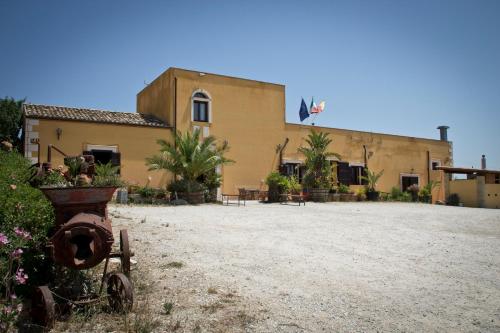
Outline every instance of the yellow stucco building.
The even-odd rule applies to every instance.
[[[108,158],[121,166],[122,177],[131,183],[145,184],[151,176],[151,186],[164,186],[171,176],[161,172],[148,172],[144,159],[158,152],[157,139],[172,140],[172,131],[177,130],[183,132],[199,128],[204,136],[212,135],[221,140],[227,140],[231,148],[227,156],[237,162],[221,168],[223,179],[222,192],[235,194],[240,187],[262,189],[267,175],[281,166],[283,172],[300,174],[304,157],[297,152],[311,128],[329,133],[333,141],[329,149],[342,155],[342,160],[332,162],[337,163],[339,180],[355,187],[361,184],[360,175],[366,165],[373,171],[385,171],[377,186],[379,190],[388,192],[394,185],[404,189],[413,183],[424,185],[431,179],[442,180],[443,173],[435,170],[435,166],[452,166],[452,144],[445,139],[438,140],[287,123],[285,119],[285,86],[281,85],[175,68],[170,68],[137,94],[137,113],[125,113],[28,104],[24,106],[25,124],[25,154],[35,162],[39,159],[43,162],[47,159],[47,145],[52,144],[68,155],[73,155],[88,151],[105,160]],[[55,152],[52,157],[52,164],[62,164],[62,157]],[[435,199],[444,199],[444,189],[433,194]]]

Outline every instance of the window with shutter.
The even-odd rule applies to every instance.
[[[347,162],[337,162],[337,176],[339,183],[346,185],[352,185],[352,169]]]

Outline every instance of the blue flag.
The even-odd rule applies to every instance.
[[[309,113],[307,107],[303,98],[302,97],[301,105],[299,113],[300,120],[301,122],[307,118],[309,117]]]

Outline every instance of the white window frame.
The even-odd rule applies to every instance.
[[[197,101],[203,102],[207,102],[208,108],[208,122],[206,123],[212,123],[212,98],[211,96],[206,90],[202,89],[197,89],[192,93],[191,100],[191,121],[195,123],[194,116],[194,102]],[[197,93],[201,93],[207,96],[207,98],[194,97]]]
[[[405,177],[417,177],[418,181],[418,186],[421,186],[421,178],[419,174],[404,173],[400,173],[400,188],[403,192],[405,190],[401,187],[403,186],[402,182],[402,178]]]
[[[91,144],[87,144],[87,151],[98,150],[106,150],[111,151],[114,153],[118,153],[118,146],[116,145],[103,145]]]
[[[441,160],[439,159],[431,159],[430,165],[429,167],[431,171],[436,171],[438,170],[434,170],[432,166],[433,163],[437,162],[439,167],[440,166],[443,164],[441,164]]]
[[[365,164],[361,162],[349,162],[349,167],[360,167],[364,169],[366,168]],[[358,175],[359,180],[360,184],[351,184],[354,185],[363,185],[362,182],[363,182],[361,178],[362,175],[362,172],[361,174],[361,175]],[[361,172],[364,171],[362,170],[361,170]]]

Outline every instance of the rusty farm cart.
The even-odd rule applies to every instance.
[[[98,302],[104,289],[111,308],[116,311],[122,312],[131,310],[133,303],[133,289],[129,279],[131,253],[126,229],[120,230],[120,244],[119,251],[112,253],[112,246],[114,242],[111,223],[107,213],[107,204],[110,200],[116,188],[112,187],[70,187],[66,188],[40,188],[55,208],[56,224],[49,236],[47,247],[52,260],[58,265],[72,269],[80,270],[93,268],[105,260],[104,269],[99,292],[72,300],[66,298],[64,302],[82,306]],[[35,323],[47,327],[53,326],[56,316],[56,304],[53,293],[48,286],[40,286],[35,289],[32,300],[32,318]],[[110,258],[120,258],[121,264],[121,272],[107,272]]]

